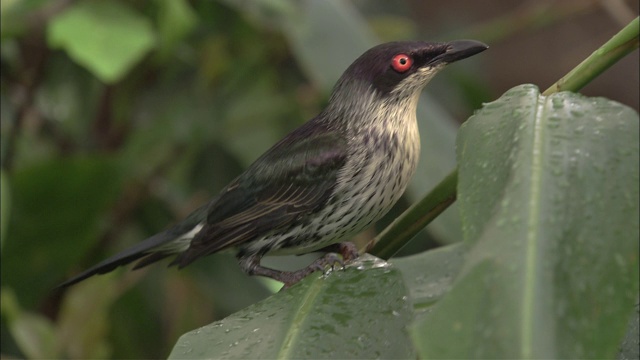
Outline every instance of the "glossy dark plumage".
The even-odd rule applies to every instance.
[[[171,264],[183,267],[201,257],[229,248],[236,248],[240,266],[249,274],[268,276],[290,285],[325,264],[321,260],[297,272],[283,272],[262,267],[259,260],[267,253],[305,253],[325,248],[347,239],[370,225],[384,215],[402,195],[417,165],[420,144],[415,115],[419,94],[428,81],[447,64],[485,50],[487,45],[473,41],[458,41],[450,43],[398,42],[383,44],[368,50],[348,68],[336,84],[326,110],[289,134],[265,153],[207,204],[201,207],[180,223],[102,262],[60,285],[70,285],[96,274],[101,274],[137,260],[136,269],[170,256],[176,255]],[[402,64],[409,64],[400,71],[389,63],[399,54],[404,57]],[[341,246],[345,256],[354,256],[352,248]]]

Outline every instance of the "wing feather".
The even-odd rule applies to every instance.
[[[330,197],[336,185],[339,172],[345,164],[347,155],[347,143],[337,130],[314,119],[291,133],[273,147],[248,168],[246,172],[233,181],[209,206],[206,224],[193,240],[188,250],[177,257],[173,263],[183,267],[200,257],[229,247],[241,245],[269,234],[284,230],[295,225],[297,221],[319,210]]]

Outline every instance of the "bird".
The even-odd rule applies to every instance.
[[[358,257],[357,248],[348,240],[384,216],[401,197],[417,167],[420,150],[420,138],[416,118],[418,99],[425,85],[448,64],[470,57],[487,49],[487,44],[473,40],[457,40],[448,42],[398,41],[380,44],[366,51],[347,68],[334,86],[326,106],[319,114],[292,131],[269,149],[214,197],[181,221],[61,283],[58,288],[70,286],[95,275],[108,273],[121,266],[135,262],[134,269],[141,268],[168,257],[174,257],[168,265],[182,268],[203,257],[228,249],[234,249],[240,268],[249,275],[264,276],[282,282],[286,289],[310,274],[341,261],[350,261]],[[304,254],[323,250],[326,254],[301,270],[283,271],[262,266],[260,262],[264,255]]]

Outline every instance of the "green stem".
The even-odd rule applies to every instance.
[[[451,205],[456,200],[457,170],[454,170],[420,201],[408,209],[365,247],[365,251],[385,259],[390,258],[421,230]],[[578,91],[592,80],[630,52],[638,48],[639,44],[639,18],[636,18],[591,55],[543,93],[544,96],[561,91]]]

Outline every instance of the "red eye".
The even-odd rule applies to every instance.
[[[408,55],[404,54],[401,53],[394,56],[391,62],[391,65],[394,70],[401,73],[405,72],[410,69],[413,63],[413,62],[412,58]]]

